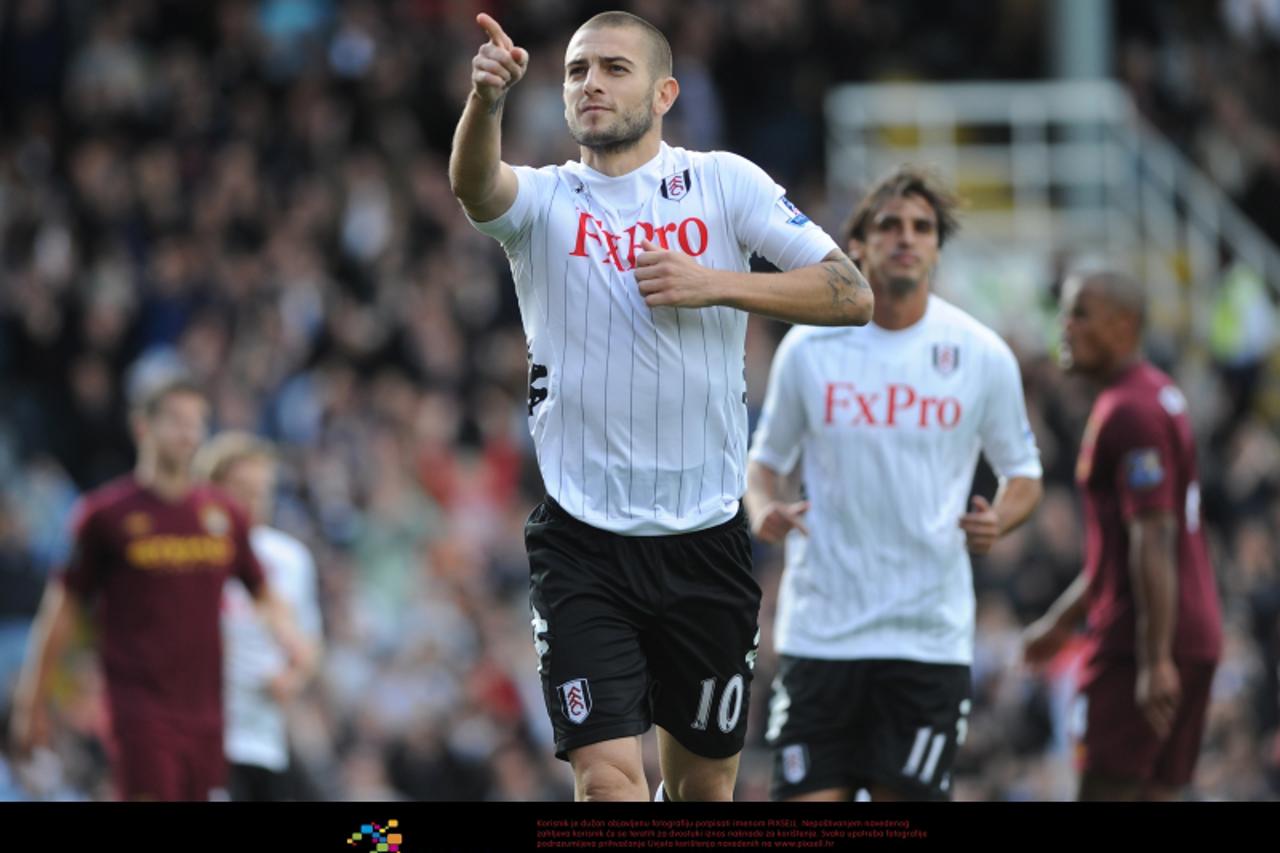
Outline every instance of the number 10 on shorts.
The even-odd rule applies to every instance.
[[[735,674],[727,683],[720,695],[717,718],[717,723],[721,732],[727,734],[733,731],[738,722],[741,710],[744,690],[744,680],[742,674]],[[696,718],[691,725],[694,730],[706,731],[714,698],[717,679],[713,677],[702,681],[700,699]]]

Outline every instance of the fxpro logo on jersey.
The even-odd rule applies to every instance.
[[[641,244],[646,240],[655,243],[666,251],[676,247],[689,257],[697,257],[706,252],[709,245],[709,230],[706,222],[697,217],[688,217],[678,223],[658,224],[638,222],[623,230],[620,235],[605,229],[604,222],[581,210],[574,248],[569,253],[571,257],[591,257],[587,250],[588,240],[593,242],[605,252],[601,262],[612,266],[620,272],[634,271],[636,254],[642,251]]]
[[[919,428],[938,427],[948,430],[958,426],[962,416],[962,405],[957,398],[950,396],[939,397],[922,394],[909,384],[890,383],[882,390],[860,390],[853,382],[826,382],[823,424],[880,427],[901,427],[914,426]]]

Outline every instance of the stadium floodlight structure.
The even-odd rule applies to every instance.
[[[1221,279],[1224,247],[1265,281],[1273,293],[1280,293],[1280,252],[1203,173],[1140,116],[1127,91],[1113,80],[1083,81],[844,85],[831,89],[826,100],[829,197],[849,203],[878,178],[906,160],[934,166],[969,200],[961,233],[949,247],[938,288],[957,297],[978,316],[1031,348],[1051,345],[1052,308],[1045,301],[1046,286],[1068,265],[1091,256],[1125,264],[1153,289],[1150,305],[1154,345],[1201,351],[1208,338],[1212,286]]]

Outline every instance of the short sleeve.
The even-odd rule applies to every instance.
[[[789,331],[780,345],[772,363],[763,408],[748,458],[760,463],[783,475],[790,473],[797,461],[808,424],[803,403],[801,368],[798,343],[801,337],[801,327]]]
[[[557,181],[554,173],[525,166],[512,166],[517,178],[517,194],[512,206],[500,216],[486,222],[478,222],[467,215],[468,220],[480,232],[496,239],[505,247],[509,248],[527,240],[538,218],[548,206],[538,202],[552,192]]]
[[[1105,442],[1108,457],[1115,460],[1114,485],[1122,518],[1127,522],[1146,512],[1178,512],[1180,508],[1176,493],[1176,458],[1164,412],[1157,410],[1149,410],[1139,406],[1123,406],[1118,408],[1109,420],[1100,442]]]
[[[779,268],[785,271],[817,263],[839,247],[834,240],[787,199],[784,188],[774,182],[767,173],[749,160],[726,152],[717,152],[718,173],[737,239],[745,251],[763,256]]]
[[[988,352],[984,379],[986,383],[986,402],[981,425],[981,437],[983,452],[995,473],[1001,478],[1019,477],[1037,479],[1042,477],[1042,467],[1036,440],[1027,415],[1022,380],[1016,358],[1005,343],[997,338]]]
[[[90,598],[102,585],[107,568],[106,541],[103,531],[103,521],[100,513],[95,510],[91,502],[81,499],[74,509],[71,517],[72,549],[70,558],[60,575],[65,588],[82,601]]]

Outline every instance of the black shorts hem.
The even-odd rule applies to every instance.
[[[586,731],[557,739],[555,745],[556,750],[555,755],[559,760],[568,761],[568,751],[608,740],[633,736],[642,735],[652,726],[643,722],[635,721]]]
[[[899,795],[910,798],[915,801],[940,802],[950,802],[951,798],[949,793],[942,793],[931,787],[906,785],[900,784],[900,779],[889,780],[871,775],[862,775],[854,778],[833,781],[817,779],[812,781],[806,780],[796,784],[785,783],[780,789],[775,782],[770,784],[769,795],[771,801],[781,801],[787,798],[819,791],[845,787],[850,790],[850,802],[860,789],[865,789],[869,792],[872,787],[879,786],[890,790]]]
[[[879,786],[890,790],[897,794],[915,801],[940,802],[951,802],[950,790],[945,792],[939,791],[936,787],[922,783],[910,783],[904,784],[901,777],[884,778],[873,773],[870,773],[862,777],[856,786],[869,789],[873,786]]]
[[[655,723],[665,731],[678,743],[687,750],[701,758],[716,760],[729,758],[742,752],[745,745],[745,735],[742,741],[735,744],[729,744],[727,749],[708,748],[706,741],[697,742],[691,733],[679,732],[659,722]]]
[[[851,798],[861,788],[866,788],[866,782],[851,782],[847,781],[830,783],[822,781],[804,781],[797,784],[786,783],[785,788],[780,789],[771,784],[769,791],[769,797],[771,801],[780,802],[795,796],[821,791],[846,787],[850,788]]]
[[[861,787],[866,787],[865,778],[850,772],[843,766],[830,766],[826,774],[807,773],[798,783],[791,783],[780,777],[776,767],[784,749],[798,742],[802,742],[809,753],[830,753],[839,749],[838,743],[799,741],[785,741],[779,740],[766,742],[774,768],[770,774],[768,790],[770,801],[779,801],[788,797],[836,788],[848,787],[853,795]]]

